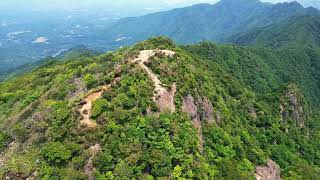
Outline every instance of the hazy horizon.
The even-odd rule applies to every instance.
[[[30,0],[26,2],[22,2],[19,0],[12,0],[10,1],[0,1],[0,9],[13,9],[11,8],[18,9],[30,10],[59,11],[73,10],[94,9],[112,9],[125,8],[130,7],[130,9],[148,9],[156,11],[159,10],[178,7],[187,6],[200,3],[215,3],[220,0],[119,0],[110,2],[103,0],[84,0],[80,1],[76,0],[67,0],[69,1],[61,0]],[[275,3],[280,2],[291,1],[293,0],[262,0],[260,1]]]

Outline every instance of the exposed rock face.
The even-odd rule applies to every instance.
[[[123,79],[120,77],[116,77],[114,80],[114,84],[115,84],[121,81]]]
[[[280,168],[278,164],[277,164],[273,161],[271,159],[267,161],[267,166],[261,167],[263,166],[260,166],[256,167],[256,172],[255,176],[257,180],[281,180],[280,172]]]
[[[214,117],[213,118],[214,108],[212,104],[209,100],[208,98],[204,98],[204,100],[202,102],[203,118],[209,123],[213,123]]]
[[[199,100],[195,101],[193,97],[190,94],[183,99],[182,111],[188,113],[188,114],[192,120],[195,128],[196,128],[200,144],[200,145],[199,149],[202,153],[204,144],[202,129],[202,121],[206,120],[209,124],[213,123],[214,118],[213,114],[214,112],[214,108],[212,104],[209,100],[208,98],[204,98],[198,97],[197,99]]]
[[[183,99],[182,111],[188,113],[193,122],[193,124],[197,131],[198,136],[200,143],[199,149],[202,153],[203,150],[204,142],[202,130],[202,121],[205,121],[210,124],[214,122],[214,108],[212,104],[209,100],[209,99],[205,97],[205,98],[198,97],[196,101],[190,94]],[[216,118],[220,121],[221,117],[220,116]]]
[[[254,118],[257,118],[257,116],[258,118],[257,113],[255,108],[252,108],[248,111],[250,111],[250,116]]]
[[[283,93],[283,95],[280,100],[280,107],[279,109],[283,119],[285,121],[292,119],[296,125],[302,128],[304,125],[308,115],[306,104],[303,98],[299,92],[297,87],[294,85],[290,85],[287,90]]]
[[[22,173],[18,173],[10,171],[8,172],[7,172],[3,178],[5,180],[22,180],[27,178],[27,175],[26,175]]]
[[[75,90],[71,92],[67,95],[67,98],[71,98],[77,96],[82,93],[83,93],[87,91],[87,89],[84,83],[81,78],[75,78],[73,79],[72,79],[70,83],[74,85],[75,86]]]
[[[198,109],[195,103],[194,98],[190,95],[189,95],[183,99],[183,104],[182,108],[183,112],[184,112],[188,113],[191,118],[193,121],[198,120],[200,120],[200,118],[198,114]]]
[[[200,142],[199,149],[201,153],[203,150],[204,143],[202,131],[202,125],[199,113],[198,112],[198,108],[196,104],[195,103],[194,98],[190,95],[189,95],[183,99],[183,102],[182,111],[188,113],[188,114],[191,118],[193,120],[193,124],[195,128],[197,131],[198,137]]]

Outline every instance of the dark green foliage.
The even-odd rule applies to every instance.
[[[319,16],[299,16],[290,19],[287,21],[283,21],[273,25],[267,27],[256,29],[240,34],[235,35],[230,41],[241,45],[256,45],[273,48],[300,48],[304,47],[313,46],[320,47],[320,25]]]
[[[278,89],[285,83],[296,83],[299,87],[308,101],[314,105],[319,106],[320,102],[318,98],[320,95],[318,72],[317,68],[320,63],[320,56],[318,48],[309,48],[274,50],[264,48],[252,47],[226,46],[218,46],[211,43],[205,43],[207,42],[192,46],[185,46],[185,49],[194,55],[217,63],[227,69],[227,71],[243,83],[259,94],[269,93]]]
[[[4,132],[0,132],[0,152],[5,148],[8,142],[9,138],[9,136]]]
[[[312,178],[319,174],[320,156],[319,134],[320,130],[319,116],[317,109],[317,81],[313,82],[318,76],[317,69],[318,51],[311,48],[304,54],[298,54],[291,51],[278,51],[261,48],[255,48],[232,46],[219,46],[208,43],[193,46],[179,47],[166,37],[151,38],[134,46],[100,56],[62,62],[53,62],[25,75],[0,84],[0,146],[6,154],[13,153],[16,157],[5,157],[5,165],[0,171],[1,175],[10,170],[30,174],[37,170],[39,178],[60,179],[85,179],[84,169],[91,159],[96,171],[92,175],[97,179],[155,179],[160,177],[170,179],[253,179],[256,165],[265,165],[267,159],[271,158],[281,166],[283,177],[294,178]],[[153,102],[154,84],[145,72],[137,65],[126,61],[138,54],[141,49],[151,49],[163,48],[177,52],[173,57],[165,57],[159,54],[151,59],[146,65],[158,76],[164,87],[169,89],[174,82],[177,86],[175,97],[176,112],[172,113],[166,112],[158,113],[157,103]],[[95,130],[80,126],[81,117],[79,110],[81,100],[90,93],[112,82],[111,87],[103,93],[101,97],[93,103],[91,117],[97,124]],[[307,112],[303,128],[294,121],[294,116],[284,117],[279,108],[280,104],[290,112],[292,99],[297,98],[297,105]],[[193,96],[202,132],[198,131],[189,115],[182,111],[183,101],[187,95]],[[213,106],[210,118],[206,119],[206,108],[202,106],[205,99]],[[299,59],[310,57],[310,64],[303,66]],[[28,168],[24,169],[14,163],[18,156],[20,165],[28,164]],[[93,153],[92,147],[99,144],[102,150]],[[17,140],[12,148],[6,148],[11,139]],[[23,152],[13,148],[19,145],[23,148]],[[294,75],[293,69],[300,71]],[[116,77],[120,81],[112,83]]]

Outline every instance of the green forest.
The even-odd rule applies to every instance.
[[[297,51],[288,49],[274,50],[261,47],[245,47],[234,45],[219,45],[204,42],[200,44],[181,46],[164,37],[156,37],[116,51],[100,55],[86,53],[63,57],[63,60],[46,62],[30,72],[9,79],[0,83],[0,177],[10,176],[23,179],[32,177],[42,179],[130,179],[255,179],[256,166],[265,166],[270,158],[281,167],[281,176],[285,179],[316,179],[320,177],[320,151],[319,76],[317,69],[320,65],[319,49],[310,47]],[[157,76],[163,87],[173,93],[171,85],[176,84],[176,91],[173,98],[174,111],[161,110],[154,97],[154,83],[145,70],[139,64],[132,61],[143,50],[169,50],[176,53],[170,56],[157,52],[144,65]],[[94,126],[85,125],[80,123],[83,118],[79,108],[84,107],[86,97],[101,92],[101,96],[92,102],[90,118]],[[185,112],[189,107],[195,112]]]

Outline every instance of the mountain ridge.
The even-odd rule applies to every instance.
[[[19,177],[60,178],[110,178],[114,177],[123,179],[138,178],[155,178],[160,177],[245,179],[252,178],[268,169],[271,164],[277,163],[281,168],[281,176],[295,178],[310,178],[319,175],[320,171],[317,166],[320,162],[317,152],[317,133],[320,128],[317,124],[317,114],[308,114],[308,103],[296,84],[286,84],[268,93],[254,91],[239,78],[224,66],[218,63],[218,59],[202,58],[199,53],[224,56],[225,62],[232,62],[236,56],[222,51],[219,46],[209,51],[194,44],[198,52],[178,46],[172,40],[162,37],[156,37],[117,51],[89,58],[81,58],[60,62],[54,62],[48,66],[44,66],[29,73],[0,84],[0,148],[2,152],[0,160],[4,166],[0,170],[0,175],[9,178]],[[166,101],[170,99],[173,94],[174,110],[170,111],[161,108],[162,95]],[[87,113],[96,126],[81,125],[81,121]],[[90,113],[78,111],[87,103],[92,104]],[[154,51],[147,62],[140,53]],[[245,49],[229,46],[239,53],[248,54]],[[93,94],[102,93],[91,101],[86,98]],[[154,91],[158,84],[167,91]],[[150,75],[158,77],[159,83],[154,83]],[[252,51],[248,56],[254,58]],[[164,52],[171,52],[169,57]],[[287,142],[294,145],[288,147]],[[102,88],[110,84],[109,88]]]
[[[293,48],[297,46],[301,47],[312,46],[319,47],[320,43],[319,34],[319,16],[298,16],[286,22],[282,22],[262,28],[255,29],[242,34],[238,34],[233,37],[230,41],[241,45],[259,45],[274,48],[284,48],[288,47]]]
[[[152,36],[165,35],[172,38],[179,43],[194,43],[203,40],[213,40],[219,42],[225,42],[229,36],[252,29],[278,23],[282,21],[285,21],[295,16],[310,15],[320,15],[320,11],[313,8],[303,8],[300,4],[296,2],[272,4],[262,2],[254,0],[249,0],[250,3],[240,3],[237,1],[221,1],[213,5],[207,4],[202,4],[153,14],[121,20],[109,26],[107,36],[112,38],[108,41],[121,37],[131,37],[123,42],[129,44]]]
[[[111,34],[125,27],[140,36],[135,37],[122,32],[109,37],[107,32],[103,38],[110,39],[117,46],[123,43],[129,44],[149,36],[157,35],[167,32],[171,36],[186,42],[177,43],[172,39],[162,36],[156,36],[120,49],[102,54],[97,54],[83,47],[66,52],[55,58],[37,64],[29,70],[6,80],[0,83],[0,178],[6,179],[192,179],[317,179],[320,175],[319,133],[320,129],[320,30],[319,11],[312,8],[304,8],[296,2],[273,5],[255,0],[225,0],[215,5],[203,4],[145,16],[120,20],[118,26],[110,30]],[[233,43],[222,45],[206,42],[194,43],[220,35],[225,35],[221,41]],[[196,44],[180,45],[188,42]],[[236,3],[242,3],[240,8]]]

